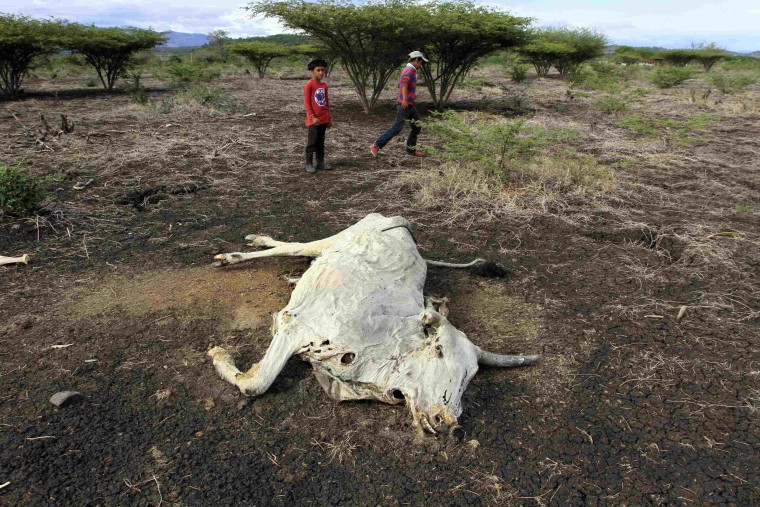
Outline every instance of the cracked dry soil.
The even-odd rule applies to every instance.
[[[538,116],[592,126],[581,148],[612,164],[623,154],[632,161],[617,168],[622,198],[609,207],[575,204],[560,212],[441,225],[446,210],[415,208],[413,193],[387,185],[399,174],[432,162],[404,158],[399,138],[375,161],[365,154],[374,137],[392,121],[390,107],[365,117],[340,75],[331,81],[336,121],[326,148],[336,170],[308,175],[300,169],[304,134],[299,101],[300,81],[229,78],[221,83],[256,115],[225,115],[190,109],[163,115],[129,103],[126,96],[67,92],[51,93],[48,83],[31,81],[27,100],[7,105],[20,121],[0,111],[3,159],[42,174],[57,173],[57,189],[38,218],[0,221],[0,250],[4,255],[30,253],[31,265],[0,268],[0,485],[1,505],[760,505],[760,400],[758,214],[758,113],[735,114],[726,103],[689,104],[678,91],[658,92],[637,107],[640,114],[658,115],[666,103],[681,112],[707,110],[719,120],[689,146],[662,146],[620,127],[585,103],[565,101],[566,83],[549,78],[512,91],[532,98]],[[425,257],[458,260],[484,256],[508,264],[513,275],[500,281],[474,278],[465,273],[430,269],[426,292],[450,298],[451,320],[477,344],[500,353],[542,353],[539,366],[517,370],[481,369],[463,396],[462,439],[417,438],[405,407],[330,401],[304,363],[292,358],[268,393],[249,401],[216,376],[204,352],[217,343],[235,347],[237,363],[246,367],[261,356],[269,343],[269,314],[285,305],[291,292],[282,275],[297,275],[309,267],[304,259],[270,259],[219,271],[208,266],[214,253],[242,249],[246,233],[266,233],[278,239],[308,241],[335,233],[371,211],[405,216],[415,224],[419,247]],[[76,122],[76,130],[35,149],[19,124],[34,125],[41,112],[52,118],[63,112]],[[81,391],[84,399],[58,410],[47,401],[56,391]],[[744,231],[745,237],[703,238],[721,230]],[[458,92],[460,97],[501,93],[498,88]],[[150,92],[155,101],[168,94],[158,86]],[[507,79],[489,76],[508,88]],[[274,95],[285,103],[274,109]]]

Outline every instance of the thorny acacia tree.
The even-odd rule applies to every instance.
[[[167,40],[162,33],[156,32],[151,29],[125,28],[111,27],[103,28],[92,25],[72,25],[68,31],[66,48],[83,55],[88,64],[94,67],[105,89],[112,91],[117,79],[127,68],[132,58],[137,52],[154,48]]]
[[[252,14],[278,18],[285,26],[306,32],[340,55],[342,64],[355,87],[365,112],[369,113],[385,87],[390,77],[404,60],[410,46],[417,42],[417,31],[409,21],[414,6],[395,0],[382,3],[369,2],[358,6],[344,0],[323,0],[313,3],[302,0],[263,0],[257,3],[249,4],[247,8]]]
[[[562,27],[540,29],[532,32],[528,43],[518,49],[519,54],[529,63],[533,64],[539,76],[546,76],[551,66],[555,67],[561,75],[565,75],[582,63],[602,56],[607,41],[604,35],[593,30],[585,28],[572,29]]]
[[[294,46],[291,47],[294,53],[295,54],[304,55],[311,59],[315,59],[319,58],[324,60],[327,64],[325,72],[325,76],[329,76],[335,65],[340,59],[340,55],[322,43],[320,41],[315,44],[306,44]]]
[[[715,64],[724,59],[728,56],[728,53],[724,50],[718,47],[713,43],[708,45],[694,49],[693,52],[695,61],[703,65],[705,72],[709,72]]]
[[[526,29],[531,19],[515,17],[490,8],[478,6],[467,0],[454,0],[419,4],[415,9],[414,17],[408,19],[420,32],[421,48],[430,61],[421,68],[426,84],[435,107],[441,109],[446,105],[453,90],[463,77],[470,71],[479,59],[500,49],[510,48],[523,43],[527,37]]]
[[[249,60],[256,69],[259,77],[263,78],[268,67],[272,60],[277,57],[289,56],[294,53],[291,47],[280,44],[266,42],[249,41],[245,42],[237,42],[229,45],[229,50],[234,53],[239,54]]]
[[[63,33],[67,25],[65,21],[57,20],[37,20],[23,16],[6,15],[0,14],[0,90],[4,97],[13,98],[17,97],[30,64],[35,57],[53,53],[61,48]]]

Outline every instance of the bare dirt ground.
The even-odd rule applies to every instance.
[[[367,151],[373,139],[392,122],[391,93],[375,114],[364,116],[350,87],[337,75],[330,81],[336,126],[327,134],[327,154],[335,170],[309,175],[303,171],[302,80],[231,78],[218,82],[247,106],[243,113],[220,114],[184,105],[167,113],[131,103],[128,97],[75,89],[77,82],[30,80],[27,99],[0,108],[0,151],[3,162],[57,177],[54,191],[36,218],[0,220],[0,254],[33,256],[29,266],[0,267],[0,505],[582,505],[760,505],[760,212],[760,89],[733,96],[703,96],[705,85],[694,81],[678,89],[648,92],[627,114],[684,121],[701,113],[711,117],[705,130],[665,127],[656,136],[619,126],[620,118],[596,111],[597,94],[568,94],[567,83],[554,77],[516,85],[494,71],[484,70],[485,84],[458,91],[454,101],[464,108],[518,93],[534,103],[535,118],[547,124],[572,125],[584,135],[575,148],[614,168],[617,188],[603,199],[578,199],[525,213],[447,220],[446,205],[419,207],[413,189],[393,185],[399,175],[424,168],[436,177],[436,161],[407,158],[398,137],[374,160]],[[505,280],[478,279],[461,272],[430,270],[427,293],[450,297],[451,320],[477,344],[500,353],[541,353],[540,365],[520,370],[481,369],[464,394],[461,439],[417,438],[406,408],[375,403],[334,403],[322,391],[306,364],[293,358],[267,394],[249,401],[217,377],[205,353],[215,343],[236,347],[238,363],[246,367],[261,356],[269,343],[269,314],[285,305],[291,291],[283,277],[305,271],[308,260],[270,259],[223,271],[209,267],[213,253],[243,249],[245,234],[262,232],[282,240],[313,240],[333,234],[372,211],[404,216],[414,223],[420,250],[429,258],[465,261],[480,255],[506,264],[513,274]],[[41,112],[52,125],[62,113],[75,122],[75,131],[38,142]],[[80,390],[85,399],[58,410],[47,400],[58,390]],[[152,101],[170,96],[160,83],[148,81]]]

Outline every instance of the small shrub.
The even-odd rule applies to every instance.
[[[651,79],[652,83],[661,89],[670,88],[681,84],[693,76],[693,70],[686,67],[666,66],[662,66],[657,68],[652,72]]]
[[[90,77],[85,80],[85,86],[89,88],[92,88],[97,86],[97,82],[94,77]]]
[[[516,83],[520,83],[525,81],[527,77],[527,72],[530,67],[529,65],[515,61],[513,61],[509,67],[509,72],[511,80]]]
[[[757,82],[758,78],[755,76],[744,74],[737,75],[719,74],[713,74],[709,76],[709,82],[724,94],[731,94],[742,90],[748,86]]]
[[[40,180],[35,176],[27,173],[16,167],[12,167],[0,164],[0,213],[15,216],[22,216],[27,215],[40,208],[44,196],[44,192]]]
[[[144,105],[148,103],[148,97],[147,90],[141,82],[141,75],[138,71],[134,73],[130,74],[128,79],[122,86],[126,94],[130,97],[133,102]]]
[[[618,115],[627,111],[629,107],[630,99],[626,96],[616,94],[612,94],[604,97],[597,102],[596,106],[602,113]]]
[[[608,64],[600,64],[594,65],[584,64],[573,69],[570,74],[570,82],[573,86],[591,90],[611,92],[611,93],[620,92],[623,88],[620,77],[611,67],[615,67]]]

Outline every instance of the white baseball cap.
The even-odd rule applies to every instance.
[[[424,56],[422,52],[418,51],[412,51],[409,55],[409,59],[421,58],[424,62],[428,62],[428,59]]]

